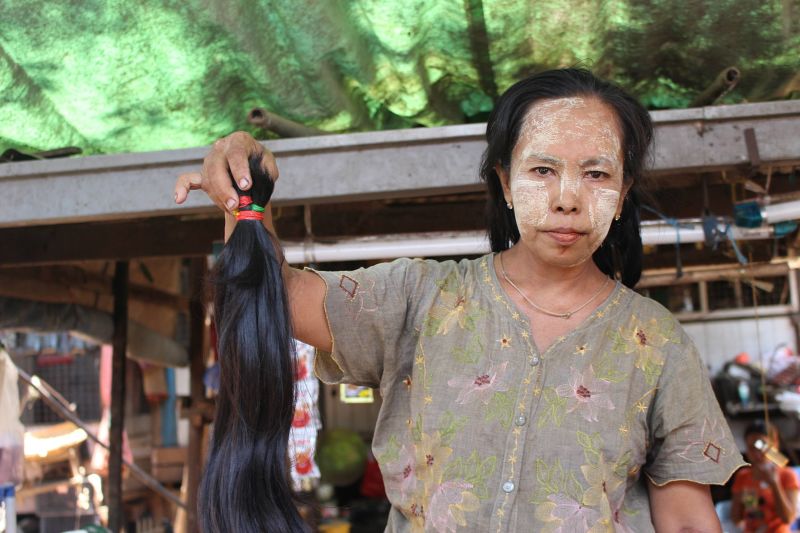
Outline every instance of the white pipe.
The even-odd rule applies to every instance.
[[[490,249],[485,231],[475,232],[453,232],[385,235],[346,239],[328,243],[316,241],[306,242],[284,243],[283,248],[286,259],[290,264],[381,259],[389,259],[401,257],[430,257],[476,255],[487,253]]]
[[[800,219],[800,200],[793,201],[763,206],[761,210],[763,220],[767,224],[773,224],[789,220],[795,220]]]
[[[291,264],[295,264],[387,259],[402,257],[430,257],[480,255],[490,252],[490,246],[485,231],[465,231],[463,232],[441,232],[406,234],[393,234],[344,239],[328,242],[315,241],[305,242],[283,242],[283,250],[287,261]],[[676,243],[676,230],[673,226],[659,222],[653,223],[644,222],[642,226],[642,237],[644,245],[672,244]],[[706,238],[701,224],[696,218],[680,222],[680,243],[703,242]],[[749,229],[732,226],[733,237],[737,240],[767,239],[773,235],[771,227]],[[719,232],[725,232],[726,224],[718,224]]]
[[[705,242],[705,233],[701,222],[696,219],[686,221],[678,221],[680,226],[678,230],[673,226],[660,222],[643,222],[641,228],[642,241],[644,245],[676,244],[677,234],[680,233],[680,243],[686,243]],[[731,225],[731,229],[734,240],[746,240],[767,239],[772,237],[773,231],[771,227],[745,228]],[[717,227],[719,232],[724,233],[727,225],[719,223]]]

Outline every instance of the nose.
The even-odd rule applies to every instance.
[[[579,212],[579,193],[580,179],[572,176],[565,176],[561,178],[559,185],[560,189],[557,195],[554,195],[556,199],[553,206],[554,211],[564,214]]]

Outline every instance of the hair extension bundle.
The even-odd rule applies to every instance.
[[[285,533],[298,533],[308,531],[298,512],[289,479],[287,447],[294,408],[294,350],[288,304],[281,273],[282,260],[278,246],[260,220],[260,212],[269,200],[275,186],[261,166],[260,158],[250,158],[250,170],[253,184],[249,192],[236,188],[240,197],[239,220],[219,258],[211,276],[220,363],[220,385],[210,449],[199,497],[199,513],[204,531],[211,533]]]

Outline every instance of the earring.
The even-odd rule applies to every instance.
[[[617,214],[614,219],[614,220],[618,222],[620,220],[621,216],[621,214]]]
[[[509,210],[513,210],[513,205],[510,201],[506,203],[507,207]]]

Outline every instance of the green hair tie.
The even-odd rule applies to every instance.
[[[251,210],[257,212],[262,212],[262,214],[265,210],[265,208],[256,204],[251,204]]]

